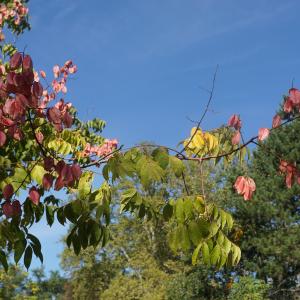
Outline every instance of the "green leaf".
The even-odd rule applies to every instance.
[[[67,204],[64,208],[63,213],[64,211],[64,216],[70,221],[75,224],[76,222],[77,224],[77,220],[78,216],[73,210],[71,203]]]
[[[41,219],[44,213],[44,205],[41,203],[40,202],[38,206],[34,206],[34,212],[35,218],[35,222],[38,223]]]
[[[175,212],[176,218],[179,223],[183,223],[185,219],[184,210],[184,204],[183,199],[180,198],[179,200],[178,198],[175,204]]]
[[[236,246],[236,245],[232,243],[231,249],[232,253],[232,265],[236,265],[239,261],[241,257],[241,252],[240,248]]]
[[[82,223],[84,224],[80,224],[78,228],[78,234],[82,248],[85,249],[87,248],[89,239],[89,233],[87,232],[86,223]]]
[[[227,219],[227,213],[223,210],[221,208],[220,212],[221,224],[221,228],[223,229],[226,223]]]
[[[16,264],[18,263],[22,256],[25,250],[27,242],[26,239],[21,239],[17,241],[14,246],[14,260]]]
[[[36,165],[31,172],[31,174],[30,174],[32,179],[36,181],[40,186],[42,183],[43,176],[44,176],[46,172],[44,168],[42,166],[38,165]]]
[[[26,268],[28,270],[30,266],[32,259],[32,248],[31,246],[27,246],[26,251],[25,249],[24,261],[24,265]]]
[[[227,255],[228,255],[231,249],[231,244],[232,244],[228,238],[224,236],[223,247],[224,251],[226,254]]]
[[[220,268],[222,268],[225,264],[227,260],[228,256],[221,248],[221,254],[218,266]]]
[[[138,197],[138,196],[137,192],[135,188],[130,188],[128,189],[122,193],[121,197],[121,201],[120,212],[122,213],[131,202],[134,203],[135,203]]]
[[[102,174],[105,180],[108,181],[109,181],[109,167],[107,163],[103,168],[102,170]]]
[[[219,229],[219,227],[217,223],[213,221],[212,223],[211,221],[210,228],[210,233],[211,237],[215,236]]]
[[[42,264],[43,262],[43,255],[41,251],[41,248],[35,244],[32,244],[33,251],[37,258],[38,257],[40,260]]]
[[[201,234],[201,238],[207,238],[209,236],[210,232],[210,223],[203,219],[201,219],[197,221],[197,223],[199,227],[198,227]]]
[[[219,245],[217,243],[211,253],[210,257],[211,261],[211,264],[216,265],[220,257],[221,251],[221,249]]]
[[[101,227],[95,222],[94,222],[91,229],[90,234],[90,240],[89,244],[95,247],[96,246],[97,246],[100,241],[101,235],[102,234]]]
[[[60,224],[64,225],[66,221],[66,218],[64,214],[64,208],[62,207],[58,209],[57,212],[57,220],[58,220]]]
[[[166,221],[167,221],[172,217],[173,213],[173,206],[168,203],[164,206],[163,211],[163,216]]]
[[[213,219],[216,220],[218,218],[219,212],[218,208],[215,206],[214,205],[213,212]]]
[[[157,148],[152,152],[152,155],[155,161],[158,162],[159,166],[163,169],[165,170],[169,164],[169,157],[168,152],[165,148],[161,147]]]
[[[239,152],[239,160],[241,164],[245,159],[247,152],[247,147],[243,147]]]
[[[85,200],[90,193],[91,192],[91,188],[93,176],[91,172],[86,172],[82,174],[78,184],[78,188],[79,198],[83,200]]]
[[[142,185],[146,188],[148,188],[151,183],[160,181],[163,179],[164,173],[163,169],[153,160],[149,157],[145,156],[142,156],[137,163],[137,170],[139,170],[139,174],[141,181]]]
[[[224,238],[225,238],[223,233],[220,231],[218,233],[217,243],[221,246],[223,244],[224,240]]]
[[[189,236],[191,240],[195,246],[199,244],[199,243],[202,238],[201,228],[197,222],[193,220],[193,221],[190,222],[188,226]]]
[[[140,219],[144,218],[144,217],[146,213],[145,205],[141,204],[141,206],[139,208],[138,212],[138,216]]]
[[[187,227],[184,225],[179,225],[177,231],[178,237],[181,243],[181,246],[183,250],[189,250],[191,246],[191,245],[190,241]]]
[[[4,251],[0,250],[0,261],[2,265],[6,272],[8,271],[8,266],[6,254],[5,255]]]
[[[184,173],[185,168],[184,164],[181,160],[174,156],[170,156],[169,158],[169,162],[170,166],[174,173],[176,177],[178,177],[182,176],[183,171]]]
[[[232,216],[228,213],[226,213],[226,220],[228,229],[231,230],[233,226],[233,222],[234,224]]]
[[[76,255],[79,255],[81,249],[81,245],[80,240],[77,234],[73,234],[72,239],[72,243],[74,251]]]
[[[46,216],[47,222],[49,226],[53,226],[52,225],[54,221],[54,211],[53,207],[49,206],[46,206]]]
[[[199,243],[195,250],[193,251],[192,258],[192,264],[195,265],[196,265],[197,260],[199,253],[200,250],[202,246],[202,243]]]
[[[187,219],[193,216],[194,207],[193,203],[190,198],[185,198],[183,203],[184,209],[185,219]]]
[[[202,250],[202,254],[204,263],[209,265],[210,263],[210,257],[209,248],[206,242],[203,242]]]
[[[25,169],[21,168],[16,168],[13,176],[9,178],[10,180],[9,184],[10,182],[13,185],[14,189],[15,190],[19,188],[20,184],[24,181],[23,187],[25,184],[30,182],[30,179],[28,175],[27,177],[27,171]]]

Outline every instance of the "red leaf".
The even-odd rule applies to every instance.
[[[54,178],[51,174],[48,173],[43,176],[42,184],[45,190],[49,190],[52,187]]]
[[[57,191],[61,189],[63,186],[64,188],[64,182],[62,177],[60,176],[56,179],[55,186],[55,190],[57,190]]]
[[[29,191],[29,198],[32,202],[33,204],[38,205],[40,200],[40,195],[36,188],[37,187],[32,187]]]
[[[20,102],[24,108],[25,107],[28,106],[29,103],[27,98],[22,94],[17,94],[16,96],[16,100]]]
[[[33,69],[29,69],[27,70],[23,70],[23,73],[24,79],[28,85],[31,85],[34,81],[34,74],[32,70]]]
[[[59,161],[55,167],[55,169],[59,174],[60,176],[63,169],[65,167],[65,163],[62,159],[61,161]]]
[[[7,201],[3,204],[2,208],[3,212],[3,214],[8,218],[12,217],[14,212],[12,204],[8,201]]]
[[[33,66],[32,60],[30,56],[29,55],[25,55],[23,61],[23,70],[32,70]]]
[[[65,112],[63,116],[63,122],[66,127],[69,128],[72,126],[73,120],[72,116],[67,112]]]
[[[51,122],[55,124],[60,124],[61,122],[61,118],[62,116],[60,110],[55,107],[51,107],[53,108],[49,108],[47,112],[47,116],[50,122]]]
[[[20,202],[18,200],[14,200],[16,201],[13,201],[12,206],[13,210],[13,214],[14,216],[18,216],[21,215],[22,212]]]
[[[82,173],[80,166],[77,164],[73,164],[71,168],[73,176],[76,180],[79,180]]]
[[[20,67],[22,63],[22,54],[18,52],[17,52],[11,57],[10,62],[10,69],[14,70]]]
[[[51,170],[54,166],[54,159],[50,157],[45,157],[44,160],[44,169],[48,171],[52,171]]]
[[[43,89],[42,85],[38,82],[34,82],[32,87],[32,91],[33,95],[37,98],[40,98],[41,97],[43,93]]]
[[[7,184],[3,189],[3,195],[6,200],[10,199],[14,193],[14,190],[12,185],[11,184]]]

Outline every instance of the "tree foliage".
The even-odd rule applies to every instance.
[[[13,45],[6,42],[2,35],[0,74],[1,78],[0,87],[0,187],[2,191],[0,218],[0,261],[4,268],[8,269],[7,254],[13,254],[16,264],[23,258],[24,265],[28,270],[34,254],[43,262],[42,246],[37,237],[29,232],[33,223],[37,223],[45,216],[50,227],[56,221],[62,224],[71,223],[72,227],[66,239],[67,246],[72,249],[76,255],[90,246],[105,246],[111,237],[110,231],[112,202],[112,186],[120,179],[127,180],[128,184],[123,190],[120,200],[120,211],[131,214],[141,220],[154,220],[161,219],[170,224],[168,237],[172,250],[177,253],[193,251],[192,264],[200,262],[219,267],[237,265],[241,257],[240,248],[230,237],[234,222],[231,214],[207,199],[203,187],[199,194],[191,194],[185,182],[186,168],[184,161],[191,161],[202,166],[204,161],[210,160],[216,164],[221,161],[227,164],[245,161],[247,151],[246,147],[251,143],[258,143],[263,146],[264,142],[272,131],[299,117],[300,93],[297,89],[290,89],[289,96],[284,99],[283,112],[274,117],[272,129],[261,128],[256,136],[242,143],[241,128],[242,124],[239,116],[233,114],[227,125],[205,132],[199,127],[208,109],[206,109],[196,127],[192,128],[190,135],[183,143],[183,148],[179,150],[163,146],[141,144],[124,151],[116,139],[107,139],[101,134],[106,122],[98,119],[86,122],[80,120],[76,111],[72,104],[64,101],[68,81],[77,71],[77,66],[69,59],[62,65],[53,66],[53,80],[34,65],[30,55],[18,51]],[[29,27],[26,1],[7,0],[2,3],[2,27],[7,26],[14,34],[19,34]],[[166,183],[169,171],[183,180],[185,187],[185,194],[170,198],[162,202],[155,202],[148,194]],[[291,188],[300,178],[296,160],[288,160],[284,158],[278,162],[278,169],[285,174],[287,187]],[[240,175],[234,185],[237,193],[243,195],[245,200],[250,200],[257,186],[251,177]],[[102,171],[103,180],[100,186],[95,186],[94,177],[97,168]],[[58,199],[55,193],[60,190],[66,193],[68,201]],[[208,103],[210,103],[213,93],[212,89]]]
[[[240,229],[235,233],[240,242],[242,252],[241,271],[245,270],[254,272],[258,278],[271,283],[275,299],[293,298],[298,292],[299,257],[300,235],[299,223],[300,219],[299,208],[300,192],[299,185],[293,185],[290,189],[286,189],[285,177],[278,172],[278,164],[282,158],[288,161],[299,161],[300,146],[298,136],[300,128],[300,123],[298,119],[292,124],[282,128],[271,135],[263,146],[254,151],[253,158],[248,167],[248,172],[255,181],[260,183],[257,188],[257,192],[250,203],[241,202],[232,192],[231,185],[236,175],[242,170],[235,168],[230,172],[226,172],[229,183],[220,196],[223,200],[223,204],[233,215]]]

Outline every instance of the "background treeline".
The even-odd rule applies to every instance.
[[[166,299],[179,300],[202,299],[300,299],[300,185],[293,185],[291,189],[286,189],[284,178],[278,172],[278,167],[281,156],[288,161],[300,161],[300,120],[273,133],[264,144],[254,151],[244,169],[257,183],[257,190],[252,200],[246,202],[234,193],[232,186],[235,179],[242,171],[237,167],[227,168],[225,164],[213,173],[209,163],[202,166],[195,164],[187,165],[186,185],[189,193],[205,194],[207,201],[212,201],[231,212],[235,220],[235,230],[230,238],[242,248],[242,260],[236,268],[225,267],[220,270],[203,265],[191,266],[191,253],[174,253],[168,245],[167,227],[161,218],[154,218],[141,223],[127,215],[118,216],[118,205],[114,203],[114,217],[111,229],[112,241],[105,249],[97,248],[88,248],[77,256],[66,248],[61,255],[61,266],[64,272],[64,278],[57,272],[52,272],[47,278],[42,269],[33,270],[32,277],[18,267],[11,267],[8,273],[0,271],[0,299],[141,299],[145,300]],[[154,186],[147,196],[153,205],[172,199],[175,195],[186,194],[186,188],[181,181],[170,175],[168,189],[164,185]],[[123,188],[136,183],[125,180],[116,184],[114,197],[116,201]],[[202,182],[199,174],[204,173]]]

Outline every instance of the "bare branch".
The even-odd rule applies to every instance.
[[[198,121],[196,129],[194,133],[190,138],[188,142],[185,146],[180,152],[181,153],[182,153],[186,150],[196,134],[198,129],[199,129],[203,120],[207,113],[211,102],[213,97],[215,85],[216,77],[219,66],[218,64],[217,66],[214,75],[213,79],[212,86],[207,104],[205,109],[199,121]]]

